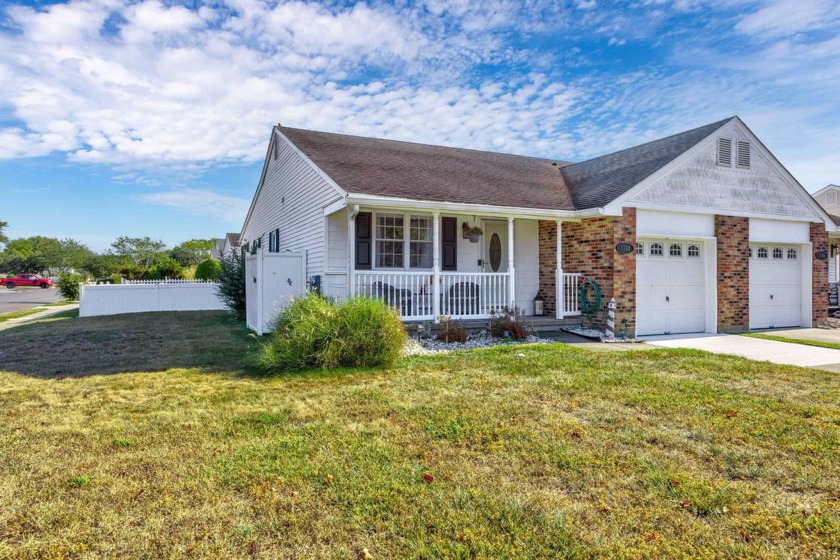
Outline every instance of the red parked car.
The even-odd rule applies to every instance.
[[[38,275],[28,274],[21,274],[14,278],[7,278],[2,280],[8,289],[12,289],[16,287],[38,287],[45,289],[53,285],[53,281],[48,278],[39,277]]]

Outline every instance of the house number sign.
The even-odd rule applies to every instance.
[[[620,242],[615,246],[616,252],[621,255],[625,255],[633,252],[634,248],[632,244],[628,242]]]
[[[826,251],[818,251],[815,253],[815,257],[819,260],[825,260],[829,257]]]

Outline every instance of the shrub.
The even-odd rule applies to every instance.
[[[369,367],[389,365],[395,361],[401,352],[406,340],[406,336],[397,313],[380,300],[365,298],[351,298],[338,306],[318,295],[313,293],[292,302],[278,317],[268,342],[262,345],[256,360],[257,367],[267,372],[291,371],[314,368],[327,369],[338,367]]]
[[[218,260],[212,259],[208,259],[201,262],[195,269],[194,278],[200,280],[217,281],[221,275],[222,267]]]
[[[62,298],[69,301],[75,301],[79,299],[79,283],[83,281],[83,278],[77,274],[64,273],[59,276],[57,286],[57,290]]]
[[[491,316],[489,329],[491,336],[499,338],[505,337],[506,331],[510,338],[517,340],[525,339],[528,335],[521,312],[518,308],[510,309],[506,307],[500,314],[494,314]]]
[[[407,337],[402,323],[396,311],[379,299],[356,297],[346,300],[339,308],[339,337],[342,343],[341,365],[349,367],[371,367],[391,364],[399,357],[406,342]]]
[[[163,257],[153,266],[146,271],[143,275],[143,279],[156,280],[166,278],[183,278],[183,266],[177,261],[170,257]]]
[[[436,339],[442,342],[449,343],[454,342],[464,344],[467,339],[467,333],[465,328],[457,321],[452,321],[448,318],[441,318],[440,328],[437,334]]]
[[[229,309],[241,320],[245,320],[246,299],[245,257],[238,251],[232,251],[222,256],[220,261],[221,269],[218,279],[219,286],[216,293]]]

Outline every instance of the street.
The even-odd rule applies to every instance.
[[[8,289],[3,286],[0,290],[0,314],[38,306],[47,303],[52,303],[61,301],[60,296],[55,286],[47,289],[35,288],[22,288]]]

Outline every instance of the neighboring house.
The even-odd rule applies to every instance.
[[[222,250],[222,254],[227,254],[239,250],[240,245],[239,241],[240,235],[239,233],[227,233],[224,239]]]
[[[406,320],[435,320],[442,315],[480,319],[507,305],[514,305],[531,315],[538,291],[544,296],[547,311],[558,318],[578,314],[578,287],[583,278],[595,279],[607,299],[616,298],[619,328],[623,319],[636,334],[737,331],[753,328],[810,325],[827,318],[827,261],[814,258],[827,250],[827,229],[836,229],[829,216],[737,116],[682,133],[579,163],[344,135],[276,126],[271,135],[262,175],[241,233],[243,247],[306,253],[306,276],[319,276],[326,295],[368,294],[389,299]],[[467,237],[473,225],[484,231],[474,243]]]
[[[821,205],[832,218],[836,224],[840,225],[840,186],[834,184],[830,184],[813,194],[814,199]],[[830,306],[838,306],[837,295],[837,283],[840,276],[840,251],[838,251],[838,241],[840,241],[840,233],[836,232],[829,232],[830,244],[830,252],[831,260],[829,268],[829,282],[831,286],[831,291]]]
[[[225,240],[224,238],[218,238],[213,240],[214,244],[210,251],[210,258],[218,260],[220,259],[223,253]]]

